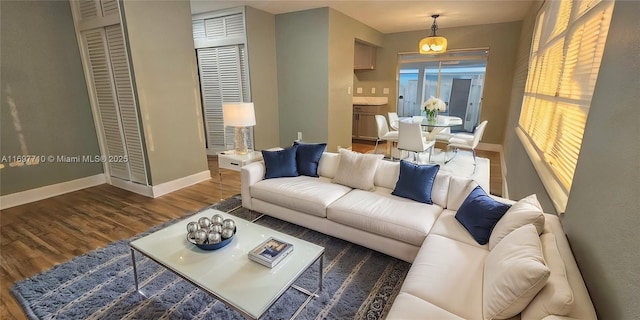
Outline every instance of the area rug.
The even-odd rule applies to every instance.
[[[105,247],[75,258],[50,270],[15,284],[11,290],[30,319],[243,319],[241,315],[149,259],[139,255],[137,262],[142,294],[135,292],[129,242],[175,222],[175,220],[153,228],[135,237],[115,242]],[[325,247],[323,290],[317,298],[312,299],[304,306],[307,296],[292,288],[286,291],[261,319],[288,319],[295,315],[299,319],[382,319],[390,307],[408,271],[410,264],[375,251],[280,220],[266,216],[259,219],[256,223],[297,237]],[[225,212],[236,208],[231,214],[244,218],[256,214],[240,207],[240,196],[234,196],[211,207]],[[314,264],[295,284],[312,289],[317,283],[317,276],[312,272],[318,268]]]

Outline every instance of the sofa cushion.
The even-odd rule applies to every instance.
[[[378,187],[374,193],[355,189],[334,202],[327,209],[327,218],[335,222],[366,231],[415,245],[420,247],[443,208],[433,205],[428,205],[411,200],[391,195],[389,189]]]
[[[456,213],[456,218],[469,232],[478,243],[482,245],[486,244],[489,240],[491,232],[498,221],[505,213],[509,209],[509,205],[499,202],[488,196],[480,186],[477,186],[467,197]]]
[[[462,320],[464,319],[429,302],[407,293],[401,292],[395,299],[391,308],[386,318],[388,320],[392,320],[396,319],[398,320],[427,319],[425,318],[443,320]]]
[[[431,194],[435,178],[440,168],[440,165],[423,165],[401,160],[399,177],[392,194],[401,197],[410,199],[427,204],[433,204]]]
[[[394,189],[399,178],[400,162],[386,161],[379,161],[374,180],[374,185],[390,189]],[[447,207],[447,202],[449,190],[449,185],[451,174],[440,170],[437,174],[431,192],[431,196],[433,203],[443,208]]]
[[[251,185],[250,190],[252,197],[258,199],[305,213],[315,215],[321,217],[326,217],[326,207],[337,199],[345,195],[353,189],[341,185],[330,183],[330,180],[322,177],[318,178],[314,178],[306,176],[301,176],[297,177],[269,179],[263,180]]]
[[[272,151],[264,150],[262,152],[266,170],[265,175],[265,179],[285,177],[295,177],[299,175],[297,170],[296,159],[296,152],[298,147],[295,145],[285,149]]]
[[[433,186],[431,194],[433,203],[442,207],[445,208],[447,207],[447,201],[448,197],[451,174],[440,170],[436,176]]]
[[[339,158],[339,154],[335,153],[324,152],[319,162],[318,169],[318,174],[323,177],[326,177],[332,179],[335,177],[340,157]]]
[[[483,274],[484,262],[489,251],[441,236],[429,234],[425,240],[412,265],[403,283],[401,291],[415,296],[438,306],[465,319],[482,319],[482,306]],[[423,317],[423,319],[436,319],[438,318]]]
[[[488,251],[489,249],[488,244],[480,245],[465,228],[455,217],[456,212],[448,209],[445,209],[439,216],[429,234],[434,234],[446,237],[476,247],[481,248]]]
[[[447,202],[446,208],[455,211],[457,211],[462,204],[466,198],[475,188],[478,184],[473,180],[467,177],[451,176],[449,184]]]
[[[545,261],[550,270],[550,275],[545,285],[542,289],[522,312],[522,320],[528,320],[541,319],[549,315],[558,315],[563,316],[568,315],[572,307],[574,299],[573,292],[568,280],[564,262],[558,250],[554,233],[544,233],[540,238]]]
[[[511,206],[500,220],[496,224],[491,233],[489,240],[489,246],[490,250],[494,248],[501,239],[514,230],[526,224],[533,224],[536,228],[538,233],[541,234],[544,226],[544,214],[535,194],[533,194],[519,201]]]
[[[534,225],[528,224],[517,229],[507,235],[486,257],[484,272],[483,299],[483,313],[485,319],[507,319],[519,313],[526,307],[545,284],[550,274],[550,270],[545,265],[538,233]]]
[[[320,159],[323,153],[326,148],[327,143],[312,144],[308,144],[300,143],[296,141],[293,145],[297,145],[296,158],[297,170],[300,175],[304,175],[314,177],[318,177],[318,167]]]
[[[377,188],[378,186],[393,190],[394,189],[399,177],[400,167],[400,162],[390,161],[379,161],[374,178],[374,183]]]
[[[340,157],[336,174],[332,182],[357,189],[368,190],[374,190],[374,177],[378,163],[383,157],[383,155],[371,154],[361,154],[345,149],[339,149]]]

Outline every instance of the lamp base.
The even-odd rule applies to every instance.
[[[241,155],[243,155],[248,154],[249,150],[248,145],[248,127],[235,127],[234,130],[234,135],[235,153]]]

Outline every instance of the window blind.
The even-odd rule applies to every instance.
[[[610,1],[589,0],[581,1],[546,1],[538,15],[532,41],[529,69],[517,132],[522,141],[558,211],[564,212],[580,150],[585,125],[605,44],[614,3]]]

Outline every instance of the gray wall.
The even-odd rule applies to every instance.
[[[383,43],[383,35],[374,29],[359,22],[331,8],[329,14],[329,99],[328,124],[329,128],[327,150],[336,151],[338,146],[345,147],[351,146],[352,140],[352,128],[353,106],[352,94],[348,92],[349,87],[353,88],[354,74],[353,68],[354,64],[354,44],[356,38],[380,47]]]
[[[245,15],[247,31],[247,43],[251,93],[255,108],[256,118],[256,124],[254,130],[255,150],[261,150],[280,145],[279,128],[278,92],[276,58],[275,23],[275,15],[247,6],[245,10]]]
[[[640,77],[640,42],[639,29],[640,3],[633,1],[616,1],[605,50],[586,126],[580,155],[566,211],[562,218],[563,225],[599,316],[603,319],[640,319],[640,274],[637,269],[640,264],[640,231],[640,145],[638,138],[640,134]],[[505,158],[508,172],[507,181],[511,198],[516,199],[531,193],[537,193],[539,198],[545,202],[545,210],[551,211],[552,207],[537,175],[523,148],[513,130],[519,115],[522,98],[522,79],[514,82],[508,129],[505,141]],[[531,31],[523,32],[519,53],[518,70],[526,67],[522,54],[531,42]],[[530,29],[537,8],[532,8],[522,29]]]
[[[329,47],[329,8],[324,8],[315,9],[276,15],[276,39],[280,141],[281,146],[290,145],[297,137],[297,132],[301,131],[303,135],[303,140],[311,142],[326,142],[328,138],[328,121]]]
[[[143,127],[152,185],[156,185],[208,170],[199,89],[199,84],[192,32],[190,4],[184,1],[160,1],[152,5],[143,1],[124,1],[124,10],[130,46],[130,53]]]
[[[573,185],[564,218],[564,226],[600,317],[604,319],[640,319],[640,237],[640,39],[639,31],[640,3],[635,1],[616,1],[615,8],[588,118]]]
[[[0,46],[2,50],[1,67],[1,121],[0,156],[22,155],[23,151],[33,155],[100,155],[92,114],[84,78],[69,1],[1,1],[1,27]],[[102,164],[98,163],[41,163],[37,165],[10,168],[5,162],[0,172],[0,194],[4,195],[99,174],[103,172]],[[20,135],[24,138],[24,151]]]
[[[328,142],[327,150],[336,151],[338,146],[347,147],[351,146],[352,100],[347,88],[353,87],[353,58],[354,42],[356,38],[381,46],[383,37],[381,33],[335,10],[328,8],[315,9],[276,15],[276,35],[278,82],[278,99],[280,118],[280,144],[284,146],[289,145],[297,136],[298,131],[303,132],[303,141],[314,142]]]
[[[475,48],[490,48],[488,60],[480,119],[490,121],[484,134],[483,141],[487,143],[501,144],[504,138],[506,118],[510,103],[510,98],[504,88],[511,87],[515,64],[516,50],[520,36],[521,22],[504,23],[439,29],[438,34],[448,38],[449,50]],[[390,88],[389,101],[391,110],[397,110],[397,53],[412,52],[417,52],[420,39],[424,38],[431,31],[419,31],[384,34],[384,46],[378,50],[377,67],[375,71],[357,73],[355,87],[362,87],[364,92],[371,92],[369,88],[376,87],[379,93],[384,88]]]

